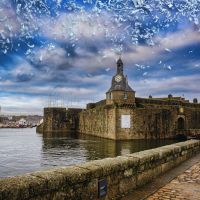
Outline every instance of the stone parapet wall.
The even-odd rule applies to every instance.
[[[106,195],[100,199],[118,199],[127,193],[145,184],[158,176],[159,174],[164,173],[187,159],[200,152],[200,141],[194,140],[189,140],[191,141],[182,142],[157,148],[114,158],[107,158],[102,160],[92,161],[88,163],[54,169],[48,171],[31,173],[23,176],[14,177],[12,178],[0,179],[0,200],[24,200],[28,199],[37,200],[56,200],[73,199],[75,200],[80,199],[87,200],[91,199],[93,200],[98,199],[98,187],[99,181],[103,180],[104,183],[107,183],[107,195]]]
[[[179,99],[174,98],[170,99],[171,98],[167,99],[160,99],[152,98],[146,99],[148,98],[142,98],[136,97],[135,100],[137,104],[145,104],[143,105],[148,104],[146,105],[150,104],[154,104],[160,106],[168,105],[177,106],[181,106],[193,108],[200,108],[200,104],[198,103],[192,103],[185,101],[183,101]]]

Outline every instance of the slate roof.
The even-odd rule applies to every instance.
[[[134,92],[134,90],[129,86],[128,81],[126,76],[124,76],[123,71],[123,63],[121,59],[121,57],[117,62],[117,73],[113,76],[112,81],[111,88],[107,91],[110,92],[115,91],[119,91]],[[122,80],[120,82],[116,82],[115,79],[115,77],[118,75],[122,76]]]

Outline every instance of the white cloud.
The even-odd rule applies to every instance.
[[[160,56],[167,48],[171,51],[175,50],[182,47],[186,46],[190,44],[194,44],[198,42],[200,42],[200,36],[199,32],[191,29],[187,29],[179,32],[169,34],[164,37],[159,37],[159,36],[153,39],[156,41],[156,45],[152,46],[146,46],[140,45],[130,48],[133,50],[123,55],[123,59],[128,63],[139,62],[153,59]]]
[[[6,81],[0,81],[0,86],[4,86],[3,87],[15,85],[15,83],[9,80],[4,80]]]
[[[121,29],[118,29],[116,25],[112,22],[111,17],[108,13],[102,12],[99,14],[96,12],[90,12],[82,11],[78,13],[61,13],[58,18],[54,19],[48,19],[50,18],[40,20],[40,24],[44,24],[41,26],[41,30],[45,36],[50,38],[57,39],[63,41],[71,41],[75,42],[79,41],[80,42],[87,39],[92,40],[101,39],[101,41],[103,37],[109,37],[113,34],[118,32]]]
[[[15,36],[15,35],[19,30],[20,24],[18,23],[16,14],[11,5],[7,1],[7,5],[3,4],[0,3],[0,36],[4,39],[5,39],[6,41],[7,37],[11,37]]]
[[[0,82],[0,85],[4,87],[0,87],[2,93],[3,92],[8,92],[23,93],[34,95],[39,95],[45,96],[51,94],[58,94],[63,95],[65,94],[69,96],[72,95],[91,95],[96,93],[98,91],[94,88],[90,89],[83,87],[77,87],[79,86],[73,87],[57,87],[46,84],[46,86],[40,85],[42,86],[32,86],[29,84],[27,84],[15,83],[8,81],[4,82]],[[9,86],[13,86],[11,87]],[[14,86],[14,89],[13,87]]]
[[[103,83],[106,84],[108,79],[111,78],[105,74],[106,75],[95,75],[95,76],[88,74],[88,76],[83,75],[85,76],[80,75],[74,76],[71,77],[71,80],[77,82],[91,84],[99,84]]]
[[[171,93],[175,90],[174,95],[178,95],[182,96],[184,94],[187,100],[188,97],[191,101],[194,98],[199,98],[200,100],[200,88],[196,85],[200,85],[200,81],[198,73],[197,75],[174,76],[170,78],[155,79],[151,79],[141,80],[134,83],[131,81],[130,85],[134,85],[133,89],[137,91],[137,96],[144,96],[148,97],[150,94],[159,97],[167,96],[169,94],[167,93]]]
[[[20,63],[16,66],[15,67],[15,68],[11,70],[10,74],[12,74],[14,76],[18,74],[27,73],[32,73],[34,69],[33,68],[26,60],[24,60],[20,61]]]
[[[0,104],[2,109],[2,113],[5,114],[11,113],[13,114],[17,113],[15,114],[42,114],[42,107],[44,107],[46,102],[45,102],[44,98],[40,97],[34,97],[18,95],[13,95],[9,96],[1,96],[0,100]]]
[[[56,88],[52,86],[32,86],[22,87],[15,85],[15,93],[19,93],[16,95],[11,94],[9,95],[2,93],[0,99],[0,104],[2,109],[2,113],[6,113],[21,114],[25,113],[26,114],[42,114],[44,107],[49,106],[49,97],[51,97],[52,105],[57,106],[67,106],[71,107],[75,106],[79,107],[83,107],[89,102],[93,99],[89,97],[94,97],[97,92],[97,89],[77,88],[66,87],[64,88]],[[4,87],[4,89],[0,92],[13,92],[13,88],[8,87],[8,88]],[[26,95],[23,94],[26,93]]]
[[[37,65],[41,66],[45,66],[50,70],[55,70],[59,68],[59,66],[63,67],[63,70],[66,66],[66,68],[70,68],[68,67],[71,66],[70,62],[71,60],[67,55],[66,51],[62,48],[58,46],[54,46],[53,44],[49,44],[49,45],[39,49],[35,49],[35,50],[31,56],[31,60]]]
[[[170,49],[172,52],[178,48],[181,48],[190,44],[194,44],[195,43],[200,42],[200,35],[196,30],[187,29],[187,30],[175,33],[169,34],[162,38],[160,37],[155,37],[156,45],[152,46],[138,45],[139,46],[131,45],[129,47],[129,51],[122,54],[122,58],[127,66],[133,65],[139,62],[144,62],[152,60],[163,56],[161,55],[165,52],[169,54],[169,57],[171,52],[166,52],[165,48],[166,49]],[[94,71],[98,69],[103,69],[109,67],[115,67],[115,62],[119,56],[114,49],[108,46],[103,48],[97,53],[93,53],[89,52],[85,49],[79,48],[77,52],[78,56],[73,61],[73,65],[79,68],[82,68],[90,72]]]

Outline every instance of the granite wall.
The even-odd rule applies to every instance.
[[[42,172],[37,172],[11,178],[0,179],[0,200],[29,200],[27,199],[36,200],[62,200],[66,199],[71,200],[96,200],[100,198],[105,200],[114,199],[120,199],[122,196],[143,185],[155,178],[160,174],[164,173],[170,169],[171,169],[187,159],[200,152],[200,141],[194,140],[178,143],[140,152],[114,158],[108,158],[101,160],[93,161],[83,164],[58,168]]]
[[[173,138],[179,135],[185,134],[185,136],[190,136],[191,131],[186,130],[195,130],[196,135],[200,135],[200,105],[196,103],[188,103],[184,101],[150,99],[136,98],[136,103],[129,103],[125,102],[118,103],[106,104],[106,99],[96,103],[91,103],[87,105],[87,109],[80,109],[72,108],[68,109],[64,108],[44,108],[44,123],[36,128],[38,132],[68,132],[72,131],[95,136],[117,140],[144,139],[156,139]],[[122,115],[130,115],[130,127],[126,128],[122,127]]]
[[[116,139],[116,137],[114,133],[116,132],[116,108],[112,107],[109,108],[104,106],[99,106],[94,108],[85,110],[80,113],[79,115],[79,119],[78,132],[89,135],[92,135],[104,138]]]
[[[186,108],[185,110],[185,114],[187,117],[186,116],[187,127],[185,128],[190,129],[200,129],[200,109],[190,108]]]
[[[114,139],[118,140],[141,139],[146,139],[173,138],[175,133],[177,117],[177,109],[172,107],[165,108],[154,108],[150,107],[142,108],[130,107],[126,105],[120,107],[112,105],[113,106],[102,106],[91,109],[88,109],[80,113],[79,127],[78,130],[81,133],[90,135],[94,135],[100,137]],[[130,128],[121,128],[121,115],[130,115]]]
[[[76,131],[79,123],[79,113],[84,109],[75,108],[71,108],[65,109],[67,108],[46,107],[48,108],[44,108],[44,112],[43,123],[38,126],[37,128],[37,132],[42,133],[61,132],[65,132],[65,133],[73,131]]]
[[[66,108],[55,108],[47,107],[49,108],[44,108],[44,114],[43,123],[42,128],[43,126],[43,132],[63,131],[66,131],[69,127],[67,126],[66,113]]]
[[[177,116],[177,110],[174,108],[154,108],[150,107],[142,108],[129,108],[123,107],[117,110],[117,138],[120,139],[154,139],[169,138],[173,138],[175,133]],[[130,129],[128,128],[121,128],[121,116],[123,115],[130,115],[131,120],[130,121]]]
[[[87,109],[80,113],[79,117],[79,121],[78,130],[81,133],[106,138],[114,139],[119,140],[142,139],[155,139],[174,138],[177,134],[185,134],[186,136],[191,133],[183,130],[195,129],[200,133],[200,108],[191,107],[185,107],[178,105],[155,105],[149,104],[142,105],[142,104],[137,107],[132,104],[126,104],[116,105],[112,105],[97,106],[93,108]],[[130,115],[130,128],[122,128],[122,115]],[[179,119],[183,123],[181,126],[179,123]],[[181,130],[177,131],[182,126],[183,126]]]

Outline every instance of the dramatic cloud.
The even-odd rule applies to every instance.
[[[29,113],[30,114],[34,114],[36,113],[41,114],[41,110],[40,107],[43,106],[43,107],[47,105],[47,103],[46,99],[38,97],[33,97],[22,95],[20,96],[15,94],[13,95],[8,95],[0,96],[1,101],[1,105],[5,105],[2,107],[2,111],[4,114],[4,112],[8,114],[25,114]]]
[[[15,35],[19,30],[19,24],[17,20],[17,16],[13,8],[12,8],[10,3],[8,2],[6,5],[1,2],[0,3],[0,34],[2,39],[8,39],[8,37],[13,37],[17,35]],[[9,43],[8,40],[7,42]]]
[[[121,30],[112,22],[111,17],[108,13],[104,13],[102,12],[100,16],[98,13],[94,13],[88,14],[88,12],[84,11],[81,12],[77,13],[63,13],[57,18],[53,19],[53,20],[48,18],[44,20],[45,22],[44,26],[40,28],[42,28],[42,33],[47,37],[54,39],[58,39],[65,42],[66,41],[71,41],[75,43],[80,39],[83,44],[85,40],[91,40],[100,39],[104,37],[104,36],[109,37],[109,35],[116,33]]]
[[[167,94],[173,93],[176,95],[183,96],[183,95],[187,98],[191,100],[194,98],[200,98],[200,88],[197,87],[200,83],[199,75],[191,75],[187,76],[174,76],[170,78],[152,79],[153,78],[141,80],[136,84],[135,85],[136,90],[138,91],[138,95],[146,96],[147,97],[150,95],[154,95],[158,97],[167,96]],[[184,86],[188,85],[187,86],[187,87]]]
[[[179,0],[169,1],[164,0],[134,1],[130,0],[106,1],[78,1],[74,0],[68,1],[49,1],[1,0],[0,5],[0,104],[4,111],[15,112],[23,110],[28,112],[42,112],[42,107],[50,103],[68,106],[83,106],[90,101],[97,101],[105,98],[105,93],[108,89],[116,69],[116,61],[121,54],[125,67],[125,72],[128,76],[130,84],[137,93],[137,96],[147,96],[151,94],[155,96],[166,96],[170,93],[177,95],[184,95],[191,100],[195,97],[199,98],[199,89],[195,86],[199,84],[200,64],[200,28],[199,23],[200,9],[198,0],[190,1],[185,0],[180,2]],[[28,105],[29,99],[33,107],[32,111]]]

